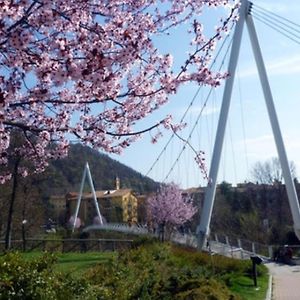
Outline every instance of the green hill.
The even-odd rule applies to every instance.
[[[131,188],[137,193],[142,194],[157,190],[159,183],[112,159],[108,156],[90,148],[79,144],[71,145],[68,157],[59,160],[51,161],[45,172],[31,175],[25,178],[18,177],[18,186],[16,192],[16,197],[14,206],[13,223],[13,234],[14,238],[21,238],[22,224],[22,220],[27,220],[26,229],[28,235],[33,236],[41,231],[41,227],[52,215],[51,207],[49,205],[49,200],[51,196],[63,196],[69,192],[78,192],[79,190],[85,163],[89,163],[90,168],[94,184],[96,190],[110,189],[114,189],[116,176],[120,178],[120,188]],[[11,202],[12,186],[12,180],[3,185],[0,185],[0,239],[4,237],[9,207]],[[90,191],[90,187],[86,184],[86,191]]]
[[[157,190],[158,183],[149,178],[144,176],[131,168],[124,165],[108,156],[81,144],[73,144],[70,149],[68,157],[51,162],[50,166],[43,176],[46,177],[46,189],[53,194],[59,194],[70,191],[78,191],[80,186],[83,171],[86,162],[88,161],[96,191],[97,190],[110,189],[115,189],[115,180],[117,176],[120,178],[121,188],[131,188],[140,193],[144,193]]]

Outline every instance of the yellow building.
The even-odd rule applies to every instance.
[[[131,189],[120,189],[119,183],[117,180],[116,189],[114,190],[106,190],[96,191],[96,196],[98,204],[101,214],[107,222],[112,223],[137,223],[138,218],[137,213],[137,198]],[[88,225],[92,224],[94,219],[97,215],[97,211],[94,202],[92,193],[83,193],[81,201],[78,216],[84,224],[84,225]],[[66,201],[67,215],[70,216],[75,215],[76,207],[77,205],[78,193],[68,193],[66,196]]]

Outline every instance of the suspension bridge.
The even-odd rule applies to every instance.
[[[245,113],[243,109],[242,91],[240,81],[243,76],[238,76],[239,71],[238,64],[239,53],[244,32],[244,27],[247,27],[250,40],[249,44],[252,50],[262,91],[262,95],[266,103],[268,117],[270,122],[275,144],[282,169],[293,219],[295,233],[300,239],[300,212],[298,199],[288,161],[287,152],[285,148],[284,141],[276,111],[272,91],[259,40],[256,30],[255,21],[274,31],[284,39],[296,44],[300,45],[300,25],[251,2],[242,0],[240,10],[240,16],[232,33],[227,36],[219,48],[211,65],[213,71],[223,71],[227,62],[229,76],[222,91],[222,103],[218,109],[216,105],[217,92],[212,88],[208,90],[202,86],[198,88],[180,119],[181,123],[186,122],[196,107],[198,113],[186,131],[185,142],[180,144],[177,153],[174,158],[174,145],[177,135],[173,133],[164,145],[145,175],[152,176],[156,169],[163,173],[161,182],[168,182],[176,170],[181,175],[189,163],[187,157],[189,149],[188,145],[198,138],[198,148],[202,150],[201,135],[203,129],[209,132],[208,136],[210,153],[209,183],[207,184],[205,198],[200,220],[196,235],[182,235],[174,234],[172,239],[177,242],[204,249],[208,246],[210,251],[234,257],[247,258],[255,253],[259,252],[267,258],[272,256],[272,250],[267,245],[262,251],[258,251],[254,243],[250,243],[250,250],[243,241],[237,239],[236,243],[230,242],[229,236],[222,242],[215,235],[214,240],[210,233],[210,223],[218,179],[220,166],[223,162],[223,173],[226,169],[225,160],[221,161],[222,153],[228,146],[225,137],[225,131],[229,129],[229,138],[232,150],[232,157],[236,156],[232,138],[232,130],[230,122],[229,113],[235,78],[238,77],[238,97],[240,101],[241,117],[241,130],[244,141],[246,137]],[[149,234],[147,228],[140,226],[127,226],[119,224],[101,224],[97,226],[89,226],[84,230],[111,230],[142,235]],[[208,107],[214,112],[220,111],[218,123],[210,127],[207,122],[204,127],[202,122],[206,120]],[[166,165],[166,157],[171,161],[169,170],[161,167],[161,163]],[[236,178],[237,170],[234,158],[232,165]],[[247,154],[247,146],[245,142],[242,148]],[[245,162],[248,170],[249,162],[246,156]],[[215,142],[213,143],[212,133],[215,133]],[[97,210],[99,218],[101,218],[101,212]],[[80,201],[78,200],[78,207],[76,217],[77,217]]]
[[[272,92],[254,22],[254,19],[293,43],[300,44],[300,25],[263,8],[246,0],[242,0],[240,10],[240,18],[233,29],[220,46],[211,64],[211,71],[217,71],[228,70],[229,76],[225,82],[223,91],[221,107],[215,111],[220,111],[218,123],[215,127],[215,140],[211,154],[210,164],[209,179],[206,189],[204,204],[198,229],[199,247],[204,247],[206,239],[209,235],[210,222],[214,201],[220,166],[222,167],[221,157],[227,145],[225,131],[229,129],[233,157],[235,156],[230,127],[230,116],[229,112],[233,91],[235,76],[239,79],[238,72],[238,59],[245,26],[247,27],[252,51],[254,55],[258,76],[261,84],[262,96],[265,100],[270,123],[283,173],[294,223],[294,228],[297,235],[300,229],[300,216],[298,200],[288,162],[287,155],[274,103]],[[190,126],[184,143],[180,141],[178,153],[173,161],[169,170],[162,168],[160,163],[164,163],[167,157],[173,158],[169,151],[173,151],[174,142],[178,140],[175,133],[172,134],[150,167],[146,174],[151,177],[156,167],[165,173],[161,182],[166,182],[171,179],[171,175],[177,167],[182,178],[188,164],[185,157],[189,150],[188,144],[193,142],[195,135],[201,140],[201,123],[205,118],[205,114],[208,108],[213,106],[208,105],[216,99],[216,91],[213,87],[207,91],[204,86],[200,86],[192,98],[179,122],[186,122],[193,107],[197,106],[198,114],[193,122],[188,122]],[[86,167],[76,208],[75,216],[77,217],[82,193],[83,183],[87,175],[92,191],[94,190],[92,181],[87,165]],[[245,133],[246,129],[243,110],[241,111],[243,139],[246,139]],[[94,192],[93,197],[98,217],[102,225],[101,215]],[[235,161],[233,158],[234,173],[237,173]],[[200,143],[197,149],[204,149]],[[238,91],[241,97],[241,86]],[[247,152],[246,143],[243,149]],[[241,109],[243,103],[240,96]],[[211,130],[211,144],[213,130]],[[197,169],[198,177],[201,173]],[[248,165],[247,156],[245,165]],[[73,226],[75,228],[76,217]],[[182,161],[185,161],[182,167]]]
[[[262,89],[265,100],[278,154],[282,167],[296,234],[300,239],[300,212],[298,199],[289,167],[286,149],[284,143],[284,135],[282,135],[274,103],[273,95],[256,30],[256,22],[271,29],[284,39],[296,44],[300,45],[300,25],[260,6],[245,0],[241,0],[240,17],[235,27],[225,38],[219,48],[211,64],[212,71],[229,71],[229,76],[221,90],[223,94],[220,98],[219,91],[202,86],[197,89],[179,121],[181,123],[187,122],[191,125],[182,132],[185,142],[180,141],[175,150],[174,144],[179,140],[174,132],[164,145],[145,175],[159,178],[153,173],[160,172],[161,182],[165,183],[171,180],[176,171],[179,179],[185,172],[186,176],[186,185],[190,185],[191,177],[201,182],[200,173],[190,156],[189,144],[193,144],[198,149],[207,149],[209,172],[209,181],[207,185],[205,198],[199,225],[196,234],[182,234],[178,232],[174,232],[171,237],[172,241],[193,247],[204,249],[212,254],[216,253],[236,258],[246,259],[255,254],[259,254],[266,259],[270,259],[273,255],[273,250],[270,246],[227,236],[210,233],[210,223],[220,169],[223,169],[223,178],[228,167],[224,153],[231,147],[232,162],[231,167],[235,178],[238,177],[237,163],[234,158],[238,155],[233,140],[234,131],[230,118],[230,104],[233,93],[234,80],[238,79],[237,85],[240,114],[240,128],[244,140],[246,140],[246,121],[245,104],[243,97],[242,83],[243,76],[239,76],[238,59],[245,27],[247,27],[250,39],[250,46],[253,52]],[[87,226],[83,231],[88,232],[100,230],[113,231],[138,235],[153,235],[145,225],[133,225],[104,223],[95,192],[92,179],[88,165],[86,165],[83,176],[73,221],[73,229],[75,228],[80,206],[84,183],[87,178],[90,185],[97,216],[100,224]],[[296,276],[291,276],[285,268],[284,278],[289,280],[283,284],[294,290],[297,285]],[[243,148],[245,155],[245,164],[248,171],[249,165],[247,145],[245,141],[239,150]],[[192,164],[194,169],[193,173],[182,171]],[[203,143],[202,131],[206,131],[207,142]],[[279,276],[278,268],[272,267],[274,276]],[[101,241],[96,239],[90,241],[100,247]],[[293,298],[287,299],[299,299],[299,295],[294,293]],[[283,282],[275,281],[275,286],[280,286]],[[219,98],[223,99],[219,107],[217,103]],[[65,247],[68,241],[62,241],[62,247]],[[217,112],[221,112],[219,118],[214,117]],[[293,269],[295,273],[300,271],[299,269]],[[34,242],[28,238],[27,243]],[[75,241],[80,244],[82,240]],[[224,156],[222,161],[222,152]],[[117,241],[108,241],[114,243]],[[166,163],[167,159],[170,163]]]
[[[253,52],[259,77],[265,100],[278,155],[281,165],[294,224],[294,230],[298,238],[300,238],[300,212],[298,199],[293,180],[290,170],[286,151],[275,107],[272,93],[253,19],[267,26],[291,41],[300,44],[300,25],[269,11],[248,1],[245,0],[241,2],[240,17],[235,29],[231,44],[231,48],[228,69],[230,77],[226,80],[216,133],[209,174],[210,181],[206,188],[205,198],[197,234],[197,246],[203,248],[210,234],[210,222],[214,201],[221,157],[229,111],[240,48],[243,32],[243,28],[246,23],[249,35],[251,47]],[[286,269],[283,271],[276,266],[271,266],[270,271],[275,280],[275,287],[273,295],[277,299],[299,299],[300,295],[300,291],[295,288],[295,280],[300,279],[292,272],[298,272],[298,269]],[[185,140],[189,143],[210,98],[212,92],[209,91],[194,125]],[[179,153],[163,181],[166,181],[183,155],[187,148],[185,143]],[[174,134],[163,148],[159,155],[150,168],[148,174],[150,173],[163,156],[174,137]],[[182,121],[186,116],[188,111],[192,106],[199,91],[198,91],[183,116]],[[216,251],[220,253],[220,249],[225,249],[225,246],[217,247],[221,244],[216,243]],[[245,124],[243,120],[242,125],[242,130],[245,140]],[[237,250],[242,249],[242,246],[234,249]],[[232,137],[230,133],[231,143],[232,145]],[[243,147],[247,152],[247,146]],[[220,64],[223,64],[224,58]],[[271,293],[267,296],[270,297]],[[248,168],[248,162],[246,164]]]
[[[211,157],[209,176],[210,181],[206,188],[204,204],[198,229],[199,246],[204,247],[206,238],[209,236],[209,227],[214,201],[220,166],[222,152],[224,145],[226,127],[230,126],[230,117],[229,112],[233,90],[234,82],[238,68],[238,59],[245,25],[247,27],[250,40],[250,46],[253,53],[259,79],[263,96],[265,100],[269,120],[283,174],[294,224],[295,233],[299,238],[300,224],[300,213],[298,199],[290,169],[283,137],[275,107],[273,95],[264,60],[254,21],[255,20],[275,31],[283,37],[288,39],[294,43],[299,44],[300,38],[299,24],[289,20],[248,1],[242,1],[241,3],[239,20],[234,28],[232,37],[227,37],[229,41],[226,48],[226,38],[221,46],[212,64],[213,70],[218,60],[218,55],[222,56],[219,71],[223,68],[224,62],[229,54],[228,70],[229,76],[225,83],[220,110],[220,114],[217,126],[215,132],[215,141]],[[166,175],[162,182],[166,182],[179,164],[187,150],[192,137],[199,128],[199,124],[212,97],[213,91],[211,88],[202,101],[200,111],[189,133],[185,139],[187,143],[184,143]],[[165,154],[176,136],[173,134],[167,142],[158,156],[151,166],[147,174],[150,174]],[[202,88],[200,86],[182,117],[180,121],[185,121],[189,111],[193,106]],[[245,126],[242,113],[242,129],[245,141]],[[236,167],[234,162],[233,165],[236,173]],[[232,137],[230,132],[231,145],[232,143]],[[231,148],[234,156],[234,147]],[[182,171],[184,167],[181,166]]]

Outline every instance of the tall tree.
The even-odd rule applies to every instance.
[[[258,183],[263,184],[274,185],[275,197],[274,201],[276,204],[276,221],[272,228],[273,236],[281,239],[283,238],[284,228],[287,221],[285,217],[287,215],[286,210],[289,205],[286,197],[287,193],[284,185],[282,184],[284,179],[280,162],[278,158],[273,158],[264,162],[265,163],[258,162],[254,165],[252,173],[253,173],[253,176]],[[293,178],[296,179],[296,167],[292,160],[289,164],[290,170]],[[264,202],[266,203],[265,209],[268,209],[268,203],[265,198]]]
[[[189,196],[181,194],[183,193],[178,186],[172,183],[172,184],[164,186],[163,185],[156,195],[150,196],[147,200],[147,206],[148,216],[151,221],[155,226],[160,228],[162,232],[162,239],[164,239],[165,228],[170,232],[173,227],[183,225],[192,218],[197,211],[197,208],[193,204],[192,200]]]
[[[253,165],[252,173],[254,180],[261,184],[269,184],[271,185],[275,183],[282,183],[283,179],[283,175],[282,170],[279,159],[277,158],[273,158],[264,162],[256,162],[254,166]],[[295,164],[292,160],[289,164],[290,170],[293,178],[295,179],[296,177],[296,168]]]
[[[209,70],[211,56],[217,42],[236,20],[238,5],[234,4],[224,11],[228,16],[222,19],[212,36],[206,38],[199,16],[206,7],[228,7],[233,0],[209,0],[205,1],[183,0],[156,0],[151,1],[139,0],[132,1],[128,0],[22,0],[18,1],[0,0],[0,165],[6,165],[11,132],[16,128],[20,129],[24,137],[24,141],[18,150],[24,159],[29,160],[34,164],[34,172],[41,172],[46,166],[49,159],[67,155],[70,135],[82,142],[104,151],[118,153],[133,142],[142,133],[161,126],[171,128],[170,115],[155,124],[145,125],[144,129],[137,131],[137,124],[168,101],[169,95],[176,93],[180,85],[187,82],[217,86],[227,74],[215,73]],[[173,28],[190,21],[191,49],[182,62],[182,67],[177,71],[173,68],[172,54],[161,54],[154,43],[156,36],[168,34]],[[1,167],[0,182],[4,182],[13,176],[10,171]]]

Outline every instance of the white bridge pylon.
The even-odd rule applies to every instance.
[[[298,199],[292,176],[290,170],[286,153],[280,128],[271,91],[263,59],[251,13],[252,3],[247,0],[242,0],[239,12],[239,19],[236,24],[228,67],[229,77],[226,81],[224,90],[222,103],[214,147],[209,175],[210,181],[206,187],[205,194],[204,203],[200,218],[200,223],[197,229],[197,238],[198,248],[201,249],[205,245],[210,233],[210,223],[216,190],[217,178],[223,144],[231,97],[235,74],[239,53],[244,24],[246,23],[255,60],[266,104],[276,146],[280,162],[287,191],[289,202],[294,224],[294,232],[300,240],[300,212]]]
[[[100,224],[103,225],[103,221],[98,204],[95,190],[91,174],[88,162],[86,162],[82,178],[79,195],[78,196],[76,209],[74,217],[74,221],[72,229],[73,233],[74,231],[76,226],[76,222],[78,215],[81,202],[82,199],[83,189],[85,182],[86,176],[88,177],[88,181],[90,186],[93,197],[94,203],[96,210],[98,218],[99,216]]]

